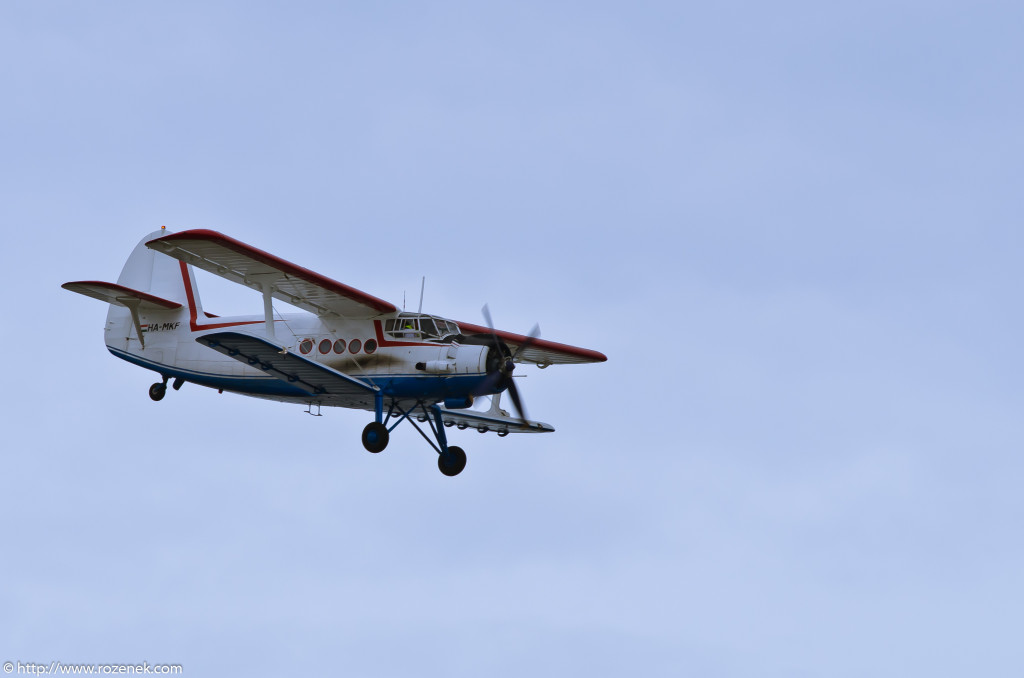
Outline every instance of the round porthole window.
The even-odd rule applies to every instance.
[[[348,349],[350,353],[356,354],[360,351],[361,347],[361,341],[357,339],[353,339],[349,344]]]
[[[330,352],[332,348],[332,342],[328,339],[323,339],[319,344],[318,350],[322,354],[326,354]]]
[[[304,339],[299,346],[301,353],[306,354],[310,353],[313,347],[313,341],[310,339]]]
[[[344,353],[346,347],[346,343],[344,339],[339,339],[334,342],[333,349],[335,353],[339,354]]]
[[[364,344],[364,349],[365,353],[369,354],[373,354],[377,349],[377,342],[373,339],[369,339]]]

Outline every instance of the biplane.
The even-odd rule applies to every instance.
[[[175,391],[188,383],[261,398],[306,405],[311,413],[326,405],[372,411],[374,419],[362,431],[362,445],[374,454],[387,448],[390,434],[402,421],[409,421],[438,454],[438,469],[447,476],[459,475],[467,462],[463,448],[449,444],[445,428],[468,429],[498,434],[553,432],[552,425],[528,419],[513,373],[516,363],[531,363],[543,368],[557,364],[603,362],[608,358],[600,352],[540,339],[538,327],[524,335],[494,329],[487,305],[482,309],[486,327],[422,313],[422,289],[419,312],[406,312],[383,300],[217,232],[200,228],[174,233],[163,228],[144,237],[127,259],[117,282],[71,281],[61,287],[109,303],[104,333],[106,346],[113,355],[162,376],[148,391],[154,402],[165,398],[169,381]],[[258,291],[263,298],[263,314],[221,318],[203,310],[193,268],[203,270]],[[303,311],[285,314],[275,310],[273,300],[284,302]],[[490,409],[470,409],[480,396],[491,396]],[[501,408],[500,397],[507,391],[516,415]]]

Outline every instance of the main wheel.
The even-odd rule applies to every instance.
[[[159,401],[164,398],[166,391],[166,383],[162,383],[158,382],[151,385],[149,389],[149,395],[152,400]]]
[[[364,429],[362,433],[362,442],[366,450],[372,453],[378,453],[385,449],[389,441],[389,432],[386,426],[381,423],[375,422],[370,422]]]
[[[465,467],[467,459],[465,452],[460,447],[454,446],[448,447],[446,453],[439,455],[438,460],[438,468],[445,476],[455,476],[462,472]]]

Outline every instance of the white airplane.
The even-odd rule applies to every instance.
[[[175,391],[187,382],[251,396],[307,405],[308,411],[333,406],[370,410],[375,418],[362,431],[363,446],[374,454],[386,448],[391,430],[408,420],[437,452],[441,473],[454,477],[466,467],[465,451],[448,443],[444,427],[471,428],[504,436],[511,432],[553,432],[549,424],[528,420],[513,377],[514,363],[529,362],[545,368],[553,364],[602,362],[608,359],[600,352],[539,339],[539,327],[526,336],[494,329],[487,307],[482,308],[487,327],[399,309],[394,305],[217,232],[201,229],[172,233],[163,228],[144,237],[126,261],[117,283],[86,281],[64,283],[63,288],[110,303],[104,332],[107,348],[114,356],[161,374],[162,380],[149,387],[150,398],[159,401],[165,396],[169,379]],[[263,299],[263,315],[222,318],[203,311],[193,272],[193,266],[261,292]],[[302,309],[304,313],[275,314],[272,304],[274,298]],[[500,407],[500,395],[507,390],[519,416],[514,417]],[[491,396],[490,410],[470,410],[475,396]],[[428,423],[434,442],[415,422]]]

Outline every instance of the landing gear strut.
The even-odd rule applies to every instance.
[[[381,395],[375,404],[376,421],[369,423],[363,430],[362,441],[365,448],[372,453],[378,453],[387,446],[390,432],[404,420],[408,420],[435,450],[438,454],[438,469],[446,476],[455,476],[462,472],[466,464],[467,458],[463,448],[447,445],[444,423],[441,410],[437,405],[426,406],[422,401],[406,412],[397,402],[392,402],[386,416],[383,411],[383,399]],[[415,418],[427,422],[437,444],[421,429],[412,414],[418,407],[423,413]],[[389,427],[388,423],[394,415],[399,415],[396,422]]]

